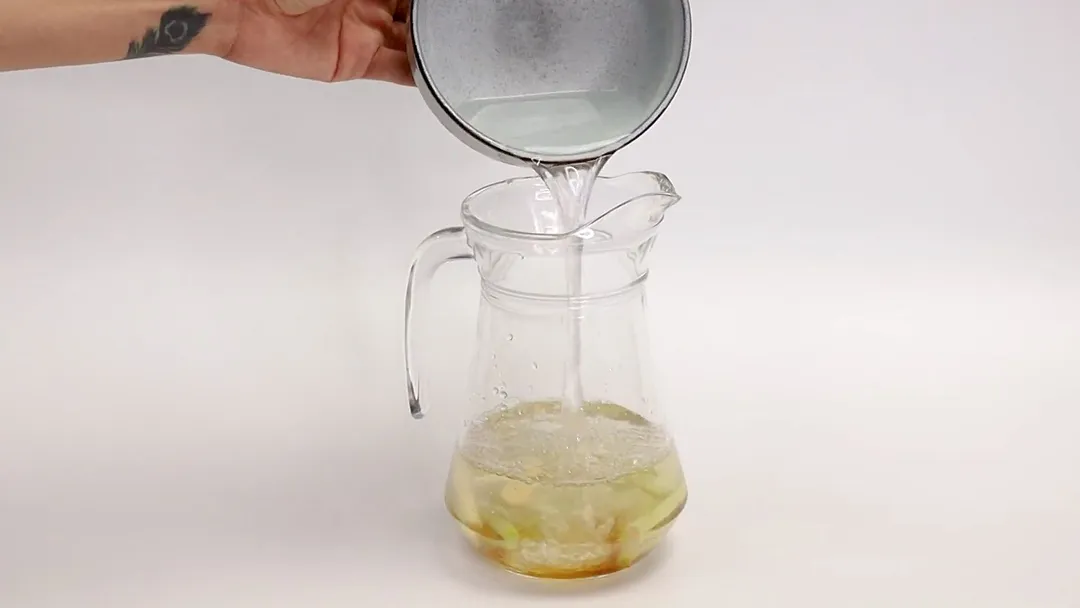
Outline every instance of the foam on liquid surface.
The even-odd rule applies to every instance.
[[[557,401],[536,403],[493,412],[471,423],[460,446],[460,455],[477,468],[500,476],[525,482],[559,485],[595,484],[612,480],[655,465],[671,454],[672,443],[663,428],[620,406],[602,403],[588,403],[579,409],[563,409]]]

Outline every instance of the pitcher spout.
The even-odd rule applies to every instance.
[[[640,239],[660,225],[669,209],[682,199],[665,175],[654,172],[637,172],[606,178],[600,178],[597,185],[620,192],[625,198],[606,209],[601,209],[579,228],[566,236],[589,239],[601,234],[607,240],[619,241]]]

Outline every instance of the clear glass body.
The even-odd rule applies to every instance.
[[[520,178],[494,184],[471,195],[462,206],[463,227],[436,232],[421,245],[413,263],[406,302],[406,353],[411,413],[419,419],[425,413],[427,394],[412,354],[422,345],[411,330],[426,298],[422,295],[436,270],[448,260],[474,259],[481,277],[482,291],[465,427],[454,453],[446,489],[446,505],[476,549],[509,569],[538,577],[577,578],[611,573],[636,563],[658,544],[685,505],[687,493],[683,473],[654,388],[645,309],[648,254],[666,210],[679,200],[667,178],[653,172],[598,178],[585,225],[569,233],[556,233],[556,203],[539,178]],[[573,344],[568,327],[573,318],[580,324],[580,378],[583,404],[566,404],[567,363]],[[581,291],[572,297],[568,290],[568,258],[573,250],[581,250]]]

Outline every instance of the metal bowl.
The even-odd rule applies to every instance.
[[[691,20],[688,0],[411,0],[409,52],[416,83],[424,99],[441,123],[468,146],[500,161],[516,164],[581,162],[605,156],[630,143],[650,127],[670,104],[681,82],[688,61],[691,43]]]

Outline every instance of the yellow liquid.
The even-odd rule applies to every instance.
[[[687,490],[679,458],[665,431],[620,405],[590,402],[579,409],[563,409],[558,402],[534,402],[491,413],[471,425],[454,456],[446,491],[446,504],[476,550],[514,572],[542,578],[583,578],[613,573],[633,565],[657,546],[686,504]]]

